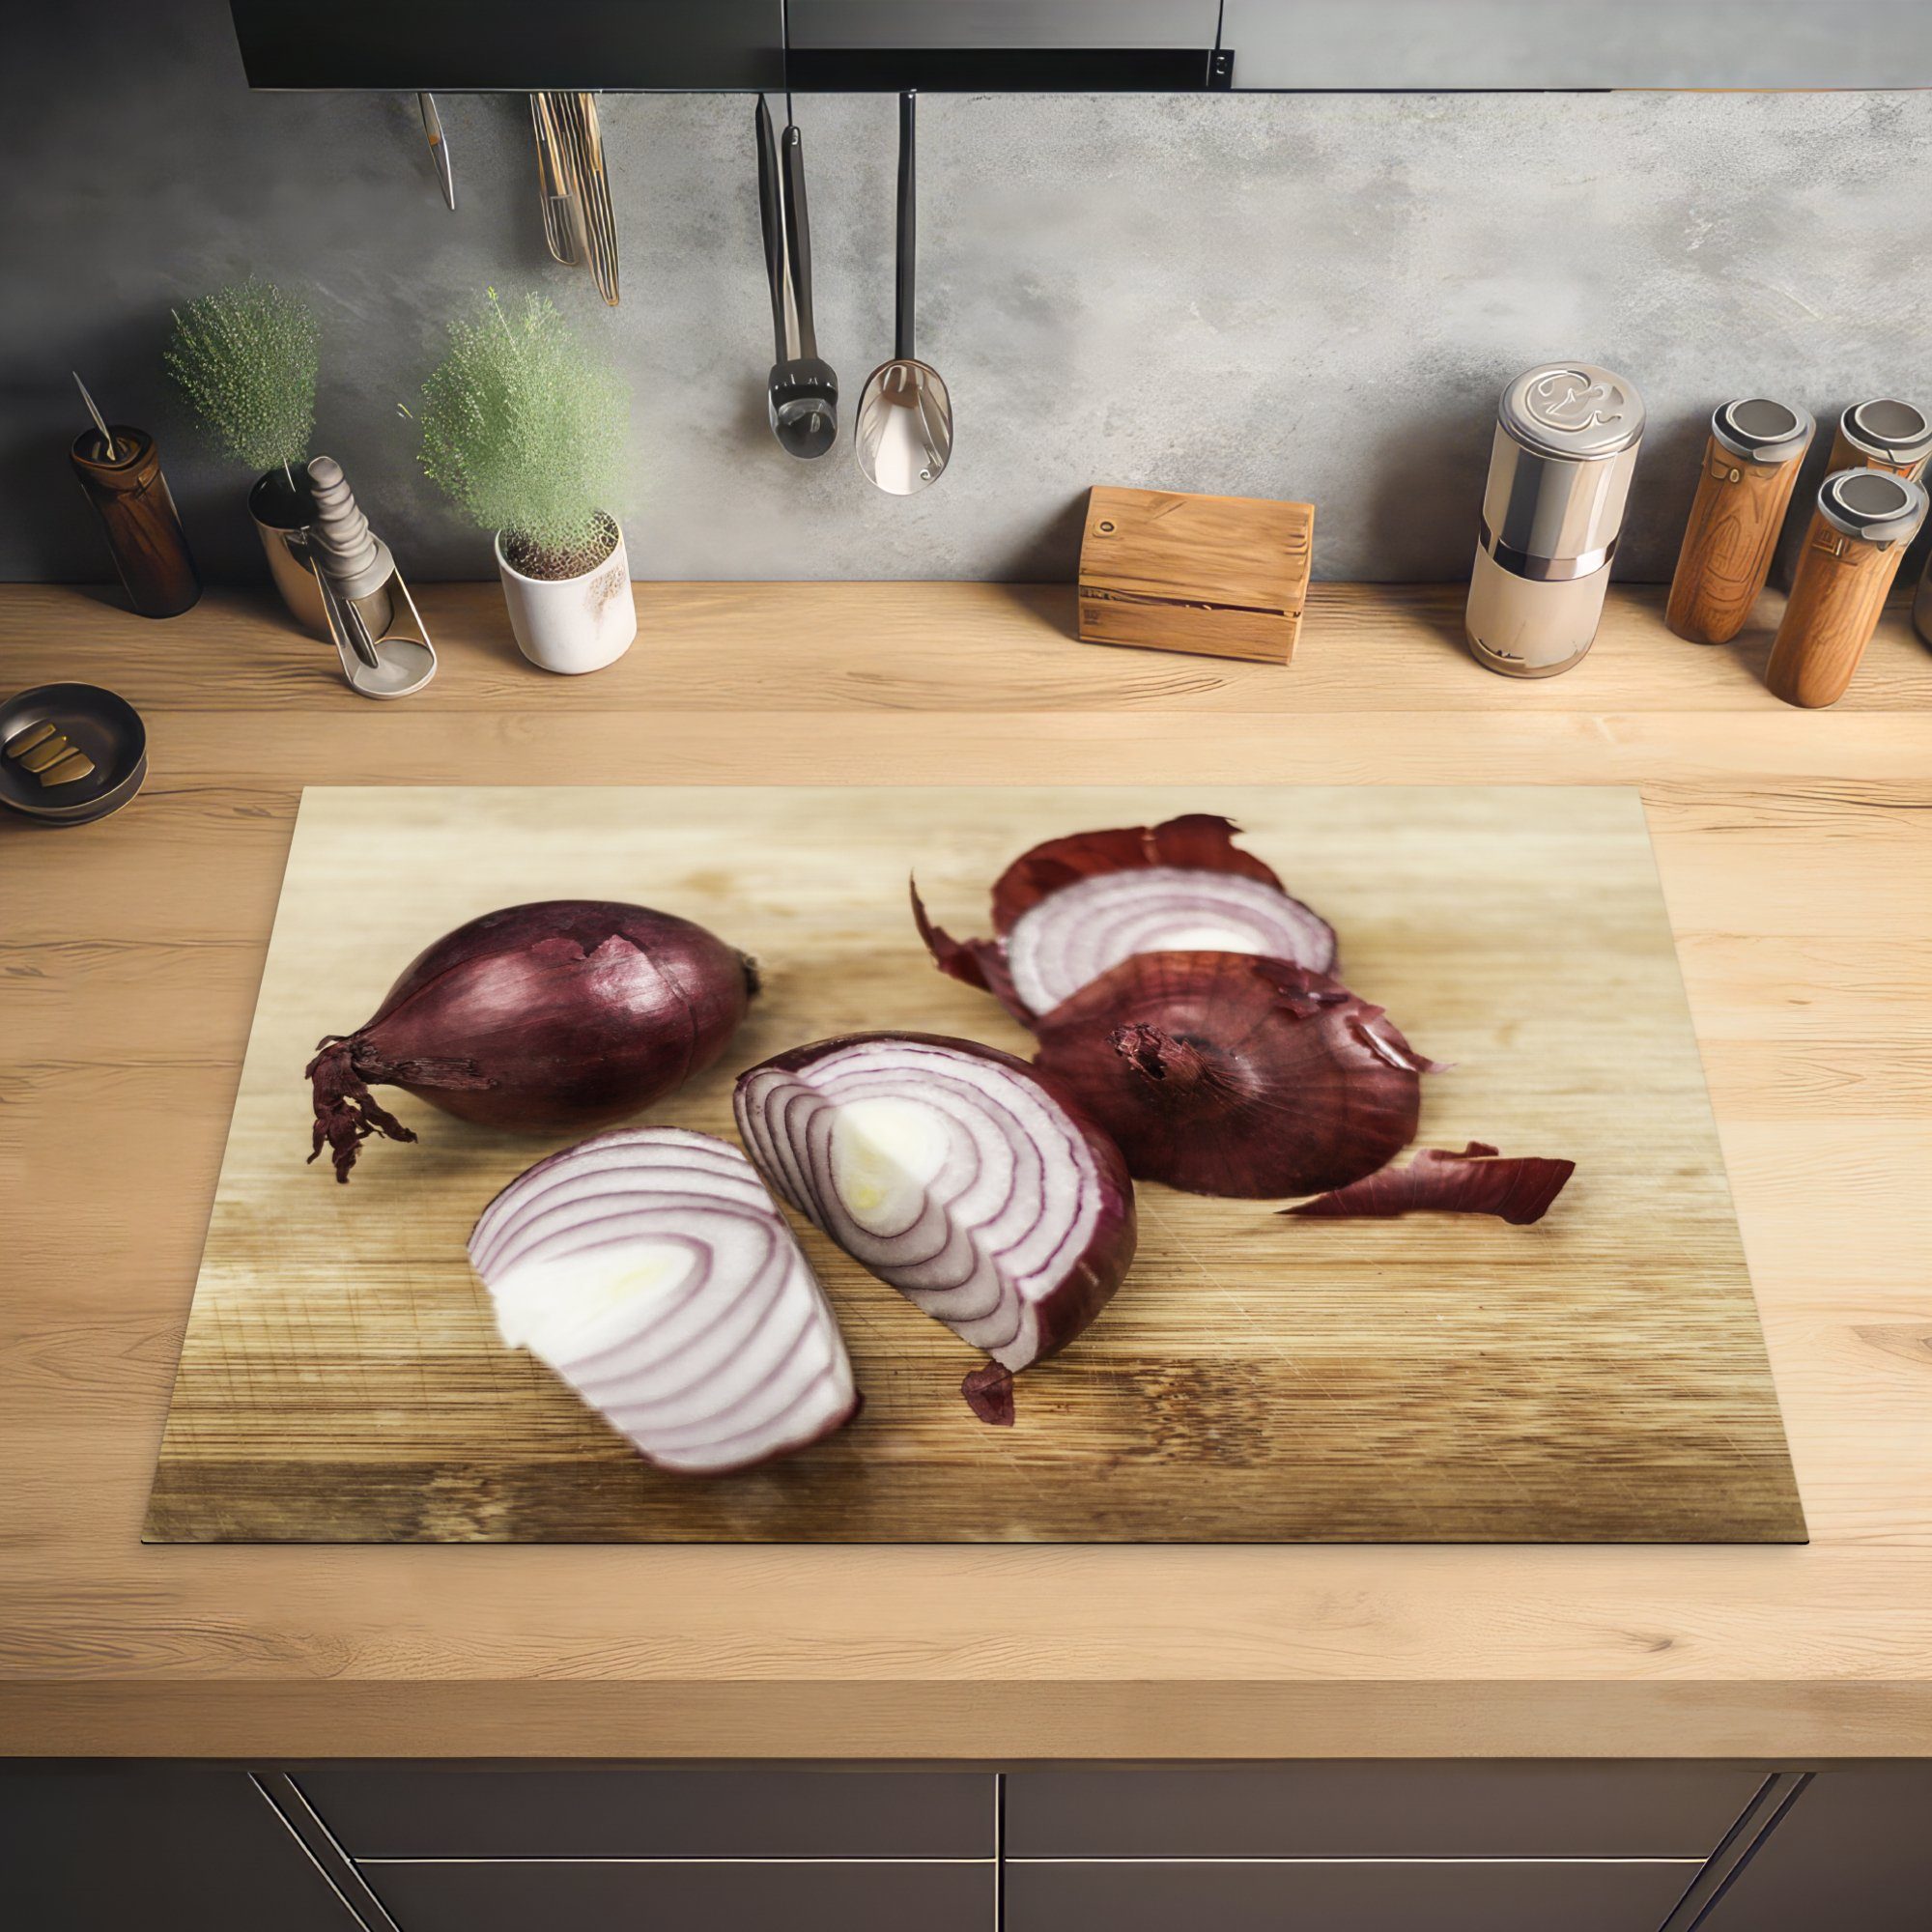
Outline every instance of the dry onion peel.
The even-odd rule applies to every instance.
[[[1575,1172],[1574,1161],[1540,1157],[1502,1157],[1493,1146],[1473,1141],[1462,1151],[1421,1149],[1405,1167],[1387,1167],[1343,1188],[1281,1211],[1288,1215],[1314,1217],[1392,1217],[1414,1211],[1491,1214],[1519,1227],[1541,1220]]]

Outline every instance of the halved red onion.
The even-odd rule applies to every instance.
[[[1543,1217],[1576,1170],[1575,1161],[1539,1157],[1501,1157],[1493,1145],[1470,1141],[1462,1152],[1424,1148],[1403,1167],[1388,1166],[1348,1186],[1281,1211],[1290,1215],[1315,1217],[1392,1217],[1414,1211],[1490,1214],[1516,1226],[1535,1223]]]
[[[1037,1065],[1060,1081],[1119,1146],[1132,1175],[1201,1194],[1269,1199],[1340,1187],[1383,1166],[1413,1138],[1419,1118],[1421,1074],[1435,1065],[1415,1053],[1380,1009],[1322,975],[1287,961],[1226,952],[1147,953],[1123,960],[1037,1021]]]
[[[1135,1250],[1133,1188],[1119,1152],[1056,1084],[1014,1057],[971,1041],[913,1034],[876,1033],[827,1039],[779,1056],[742,1074],[734,1096],[740,1132],[750,1156],[776,1191],[865,1265],[1005,1369],[1017,1371],[1064,1347],[1088,1326],[1118,1288]]]
[[[1316,913],[1287,893],[1272,868],[1232,843],[1236,828],[1223,817],[1190,813],[1159,825],[1075,834],[1038,845],[1009,867],[993,889],[994,941],[957,941],[931,923],[914,888],[913,912],[923,938],[943,972],[992,993],[1023,1021],[1044,1014],[1121,961],[1142,952],[1215,951],[1282,958],[1326,974],[1337,957],[1334,931]]]
[[[851,1419],[859,1406],[848,1358],[833,1312],[787,1223],[745,1155],[723,1141],[676,1127],[645,1127],[604,1134],[538,1162],[502,1190],[482,1212],[469,1239],[469,1258],[492,1296],[502,1340],[538,1355],[655,1464],[679,1472],[718,1474],[753,1465],[817,1442]]]

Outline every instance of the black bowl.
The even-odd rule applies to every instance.
[[[0,802],[45,824],[83,824],[106,816],[135,797],[146,775],[146,732],[140,717],[125,699],[102,688],[81,683],[56,683],[24,691],[0,706]],[[92,761],[95,769],[82,779],[48,786],[5,751],[21,735],[42,723],[52,724]]]

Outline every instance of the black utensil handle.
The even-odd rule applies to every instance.
[[[897,187],[897,243],[895,355],[899,360],[909,360],[915,356],[915,260],[916,256],[915,91],[907,90],[899,96],[899,143]]]
[[[815,358],[817,354],[812,310],[809,220],[800,131],[795,126],[787,126],[783,137],[784,178],[783,209],[786,250],[791,275],[792,298],[797,320],[799,358]]]
[[[765,97],[760,94],[754,115],[761,223],[775,334],[775,361],[781,362],[788,358],[784,282],[784,240],[781,223],[781,192],[775,129]]]

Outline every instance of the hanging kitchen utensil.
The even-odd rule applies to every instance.
[[[799,129],[787,123],[781,151],[765,98],[761,94],[754,116],[762,228],[773,312],[775,361],[767,384],[770,424],[781,446],[794,456],[807,460],[824,455],[837,440],[838,383],[834,370],[817,355],[811,299],[809,224]]]
[[[606,303],[614,306],[619,304],[619,270],[617,237],[594,95],[545,91],[530,97],[547,246],[554,259],[570,267],[587,261]]]
[[[433,93],[424,91],[417,94],[418,108],[442,196],[448,209],[453,213],[457,205],[450,156]]]
[[[890,494],[909,497],[937,480],[948,465],[952,443],[952,413],[947,385],[937,372],[914,354],[916,224],[915,94],[908,90],[900,95],[895,355],[871,374],[862,393],[855,425],[855,455],[866,479]]]
[[[533,128],[537,151],[541,207],[547,246],[554,259],[565,266],[578,267],[582,259],[581,208],[563,165],[559,138],[551,110],[551,95],[537,92],[529,97]]]
[[[594,95],[582,93],[553,96],[559,106],[564,152],[582,215],[586,250],[594,278],[608,306],[619,304],[618,252],[613,212],[604,156],[598,111]]]

